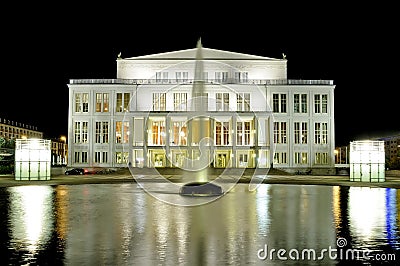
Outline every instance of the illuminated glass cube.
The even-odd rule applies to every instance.
[[[15,180],[49,180],[51,175],[51,141],[42,139],[17,139],[15,149]]]
[[[384,141],[376,141],[366,140],[364,141],[356,141],[350,142],[350,181],[373,182],[385,182],[385,160]]]

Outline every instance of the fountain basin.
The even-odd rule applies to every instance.
[[[191,182],[186,184],[181,187],[179,193],[180,195],[189,196],[218,196],[223,194],[223,191],[221,187],[215,184],[207,182]]]

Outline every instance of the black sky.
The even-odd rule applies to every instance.
[[[49,138],[67,134],[68,104],[68,79],[116,78],[116,57],[120,51],[123,57],[127,57],[194,48],[200,36],[204,47],[263,56],[279,58],[285,53],[288,60],[288,79],[333,79],[335,86],[335,107],[336,145],[346,145],[349,141],[392,134],[400,132],[397,74],[398,70],[398,29],[394,7],[373,5],[369,6],[321,5],[294,6],[287,4],[272,6],[267,3],[257,7],[249,2],[237,5],[232,2],[218,5],[211,3],[199,2],[197,6],[166,6],[150,2],[139,6],[126,6],[116,3],[86,5],[60,2],[57,7],[33,5],[11,8],[7,18],[2,17],[2,68],[3,80],[0,99],[0,117],[37,126]]]

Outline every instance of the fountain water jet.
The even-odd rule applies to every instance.
[[[192,131],[197,130],[198,143],[192,143],[193,141],[188,141],[192,151],[194,146],[199,147],[200,155],[198,159],[191,160],[190,174],[188,172],[188,177],[193,181],[186,184],[181,187],[180,192],[181,195],[197,196],[214,196],[223,194],[223,191],[221,187],[215,184],[209,183],[208,170],[210,162],[209,157],[213,155],[208,153],[209,147],[212,146],[212,139],[209,138],[209,127],[207,126],[209,122],[207,115],[208,98],[205,92],[205,88],[204,71],[201,39],[199,39],[196,49],[195,69],[194,78],[192,89],[192,107],[191,105],[193,116],[191,117]],[[198,127],[194,128],[195,122]]]

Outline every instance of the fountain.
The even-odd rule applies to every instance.
[[[209,121],[207,115],[207,104],[208,98],[205,92],[204,68],[203,64],[202,47],[201,40],[200,38],[197,44],[194,79],[192,89],[192,115],[191,119],[192,127],[192,131],[196,131],[198,138],[198,143],[189,142],[191,149],[199,147],[200,154],[199,158],[193,159],[189,161],[190,165],[188,169],[187,177],[194,181],[187,183],[181,187],[179,193],[186,196],[215,196],[222,195],[223,191],[221,187],[215,184],[209,182],[208,169],[210,162],[209,157],[214,155],[206,153],[212,146],[212,139],[210,139],[208,135],[209,129],[206,125]],[[197,128],[193,128],[195,124]]]

